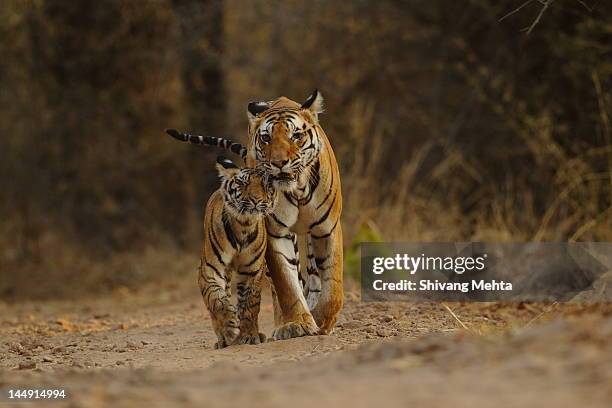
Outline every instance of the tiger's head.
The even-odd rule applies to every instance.
[[[318,114],[323,111],[323,97],[316,89],[301,105],[283,96],[271,102],[249,102],[247,113],[249,121],[249,144],[247,162],[253,167],[257,166],[270,175],[274,187],[281,191],[289,191],[294,189],[297,185],[298,178],[315,162],[322,148],[323,144],[318,132]]]
[[[269,175],[260,169],[254,168],[239,168],[232,161],[219,155],[216,166],[221,180],[221,189],[224,201],[226,207],[233,216],[239,219],[243,219],[255,217],[262,217],[272,212],[277,200],[277,195],[276,191],[272,186]]]

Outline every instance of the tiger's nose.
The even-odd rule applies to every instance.
[[[288,158],[287,160],[282,160],[272,161],[272,164],[280,169],[281,169],[289,162]]]

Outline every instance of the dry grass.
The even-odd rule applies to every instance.
[[[539,171],[544,182],[546,169],[550,169],[550,182],[542,185],[524,183],[525,169],[506,175],[506,182],[501,185],[477,164],[477,158],[468,158],[459,150],[447,151],[432,165],[431,155],[442,144],[432,141],[415,146],[408,158],[401,157],[391,160],[385,142],[390,136],[378,128],[370,106],[355,105],[350,130],[352,143],[343,145],[339,156],[343,165],[344,223],[348,243],[364,222],[375,226],[385,241],[427,242],[472,241],[505,242],[521,242],[606,241],[612,239],[612,186],[612,170],[602,172],[595,170],[606,163],[605,167],[612,169],[612,145],[610,141],[607,110],[602,97],[601,128],[605,130],[605,145],[596,147],[586,145],[579,141],[570,146],[563,146],[551,136],[550,118],[531,118],[513,119],[517,132],[524,135],[522,149],[526,149],[534,162],[532,172]]]
[[[167,242],[148,245],[138,251],[132,251],[105,256],[95,252],[82,243],[66,241],[64,237],[50,233],[41,239],[36,249],[40,251],[31,259],[23,258],[11,261],[13,273],[8,274],[9,262],[2,264],[4,277],[0,282],[0,292],[2,300],[7,301],[26,299],[45,299],[66,298],[73,299],[92,294],[106,293],[121,288],[128,290],[137,290],[150,283],[161,283],[182,282],[186,279],[194,281],[194,288],[197,274],[198,254],[197,249],[182,250]]]

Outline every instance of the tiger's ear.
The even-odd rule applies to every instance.
[[[248,104],[247,111],[247,115],[249,122],[250,125],[252,125],[256,119],[257,115],[269,109],[269,105],[268,102],[263,101],[260,101],[256,102],[251,102]]]
[[[228,180],[235,176],[240,170],[232,161],[228,159],[223,156],[218,156],[216,166],[219,176],[223,180]]]
[[[317,120],[318,118],[318,114],[323,112],[324,108],[323,107],[323,97],[321,93],[316,88],[314,91],[306,100],[301,106],[302,109],[306,109],[310,111]]]

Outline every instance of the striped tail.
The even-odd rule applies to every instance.
[[[247,150],[242,144],[233,142],[227,139],[209,136],[193,135],[180,132],[175,129],[166,129],[166,133],[176,139],[183,142],[189,142],[194,144],[216,146],[232,152],[239,155],[244,159],[246,158]]]

